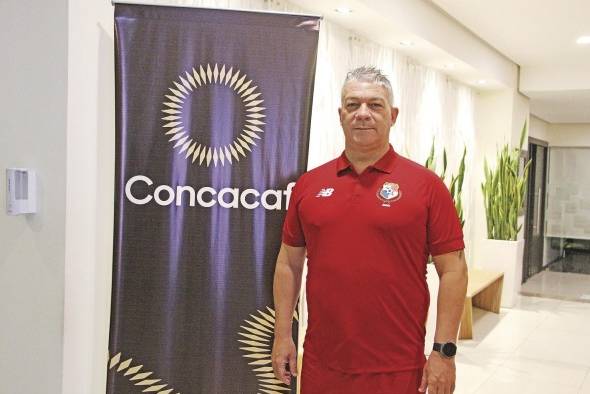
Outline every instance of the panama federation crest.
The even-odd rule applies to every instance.
[[[382,206],[389,207],[391,202],[394,202],[400,199],[402,194],[398,184],[390,182],[385,182],[381,188],[376,194],[378,199],[382,201]]]

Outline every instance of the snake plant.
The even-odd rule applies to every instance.
[[[518,224],[518,217],[524,203],[529,170],[531,162],[530,160],[525,164],[523,172],[519,174],[519,164],[526,131],[526,121],[521,132],[519,148],[510,149],[507,143],[498,151],[496,167],[491,170],[484,158],[484,181],[481,185],[486,213],[487,233],[489,239],[506,240],[515,240],[522,226]]]
[[[461,195],[465,171],[466,147],[464,147],[462,158],[459,165],[458,175],[451,174],[451,179],[448,188],[451,194],[462,228],[465,222]],[[436,170],[435,145],[434,138],[429,155],[425,163],[425,167],[435,172]],[[441,180],[445,181],[448,163],[446,148],[443,151],[443,169],[439,176]]]

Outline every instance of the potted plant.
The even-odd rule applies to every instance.
[[[483,250],[480,255],[481,261],[476,262],[484,269],[504,272],[504,282],[502,294],[502,306],[507,307],[513,306],[521,284],[524,241],[518,237],[522,225],[519,220],[525,199],[530,160],[520,169],[522,149],[526,132],[527,123],[525,122],[522,129],[519,147],[510,149],[507,143],[497,152],[497,161],[494,169],[490,167],[484,159],[484,181],[481,185],[485,208],[487,231],[487,239],[483,244]]]

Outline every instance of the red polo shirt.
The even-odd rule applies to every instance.
[[[340,157],[302,175],[294,187],[284,225],[282,239],[285,244],[298,247],[306,246],[308,260],[307,293],[309,317],[304,348],[328,368],[350,373],[400,371],[421,368],[425,362],[424,353],[425,325],[429,303],[429,295],[426,279],[426,265],[429,254],[438,255],[464,248],[462,229],[449,192],[438,176],[429,170],[399,155],[391,148],[377,163],[360,174],[355,172],[344,153]]]

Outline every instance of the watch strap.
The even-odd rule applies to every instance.
[[[436,343],[436,341],[433,345],[433,351],[436,351],[440,353],[443,357],[447,358],[451,358],[455,356],[456,352],[456,344],[452,342],[442,343]],[[444,348],[446,347],[447,349]]]

